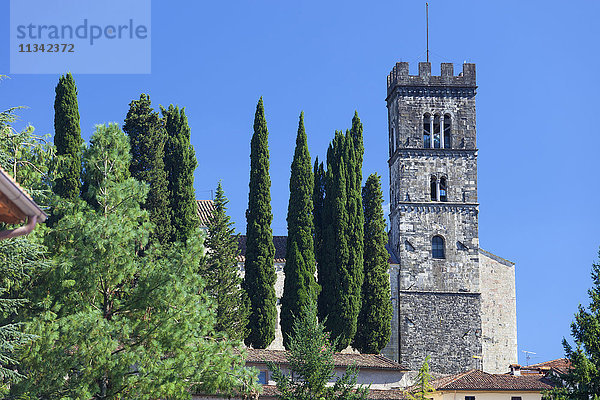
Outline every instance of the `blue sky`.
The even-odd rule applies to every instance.
[[[336,129],[348,129],[355,109],[364,123],[365,147],[364,179],[374,171],[381,175],[387,205],[389,197],[386,91],[386,76],[396,61],[410,61],[411,74],[417,72],[417,62],[425,60],[425,1],[316,1],[286,2],[269,0],[223,2],[154,0],[152,6],[152,73],[148,75],[75,75],[79,93],[82,134],[87,141],[97,123],[123,122],[130,101],[148,92],[155,107],[172,103],[186,107],[198,162],[195,184],[198,199],[209,198],[220,179],[230,200],[230,212],[238,230],[244,234],[249,172],[249,145],[256,102],[263,95],[270,137],[273,221],[274,234],[285,235],[289,172],[299,113],[303,109],[311,154],[322,159]],[[524,1],[432,0],[430,4],[430,42],[432,70],[439,75],[439,62],[453,62],[457,72],[465,60],[477,64],[477,125],[479,158],[480,244],[484,249],[516,262],[519,358],[525,363],[523,349],[537,353],[532,363],[563,356],[560,340],[570,334],[569,325],[579,303],[587,304],[591,262],[596,261],[600,242],[597,165],[600,138],[597,120],[599,83],[596,75],[600,63],[598,50],[600,1]],[[39,133],[53,133],[53,98],[58,75],[14,75],[0,84],[0,109],[23,104],[20,125],[31,123]],[[8,0],[1,0],[0,74],[9,74]]]

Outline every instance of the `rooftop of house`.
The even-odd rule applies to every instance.
[[[561,358],[553,360],[538,363],[527,366],[521,366],[520,369],[523,374],[542,374],[546,373],[551,370],[553,370],[560,374],[566,374],[571,368],[571,362],[566,358]]]
[[[0,222],[12,224],[23,223],[28,216],[38,216],[38,222],[44,222],[47,216],[24,189],[20,186],[14,178],[8,173],[4,169],[0,168]]]
[[[466,372],[437,379],[431,382],[432,386],[439,391],[453,390],[461,391],[540,391],[554,388],[552,381],[548,378],[542,375],[520,375],[498,374],[491,374],[478,370],[473,369]]]
[[[395,389],[386,390],[374,389],[370,389],[369,392],[368,399],[381,400],[403,400],[408,398],[403,390]],[[276,386],[272,385],[262,385],[262,392],[260,396],[261,399],[275,399],[278,394]]]
[[[286,250],[287,246],[287,236],[273,236],[273,242],[275,249],[274,263],[285,263]],[[239,235],[238,248],[241,254],[237,256],[238,262],[245,263],[246,243],[246,235]]]
[[[381,355],[369,354],[341,353],[334,353],[333,358],[335,367],[348,367],[354,364],[361,369],[391,370],[400,371],[407,371],[407,369],[396,362]],[[272,362],[276,364],[284,365],[288,363],[286,351],[279,350],[247,349],[247,355],[246,362],[254,364],[263,364],[268,362]]]
[[[214,204],[213,200],[196,200],[197,204],[197,212],[200,222],[200,226],[203,228],[207,228],[212,214],[214,210]]]

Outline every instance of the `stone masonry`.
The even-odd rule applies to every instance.
[[[514,263],[510,262],[480,248],[481,301],[482,320],[483,370],[490,373],[506,373],[508,365],[515,363],[518,359],[517,346],[516,304],[515,287],[515,274]]]
[[[382,353],[413,371],[420,368],[426,356],[430,356],[430,367],[435,374],[454,374],[478,367],[489,373],[504,373],[509,365],[517,362],[516,299],[514,263],[479,248],[478,224],[476,118],[475,105],[476,85],[474,64],[464,64],[462,73],[455,77],[452,64],[441,64],[441,76],[432,76],[430,63],[419,63],[419,76],[410,76],[407,63],[397,63],[388,77],[387,98],[389,133],[390,200],[389,271],[393,311],[391,339]],[[276,289],[278,314],[283,290],[286,237],[274,237],[276,252],[274,263],[277,275]],[[281,331],[277,320],[276,337],[268,349],[283,349]],[[244,274],[245,237],[240,242],[239,271]],[[443,239],[443,253],[434,255],[433,242],[436,237]],[[429,142],[424,138],[429,120]],[[437,131],[439,145],[435,146],[434,136]],[[442,139],[446,125],[448,135]]]
[[[492,373],[516,360],[516,320],[514,308],[514,269],[511,264],[512,277],[504,264],[496,265],[488,256],[482,276],[478,232],[476,119],[475,105],[476,85],[474,64],[464,64],[462,73],[455,77],[452,64],[441,64],[441,76],[432,76],[430,63],[419,63],[419,76],[410,76],[407,63],[397,63],[388,77],[387,103],[389,128],[390,205],[390,249],[399,263],[389,268],[395,307],[392,338],[384,353],[412,370],[418,369],[427,355],[431,356],[430,367],[436,373],[458,373],[481,365]],[[434,255],[432,243],[441,240],[443,251]],[[488,280],[492,271],[502,280],[502,285]],[[499,313],[492,305],[500,302],[506,304]],[[502,330],[490,323],[499,317]]]

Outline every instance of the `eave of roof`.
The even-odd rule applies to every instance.
[[[369,354],[339,353],[334,353],[333,358],[335,367],[347,367],[354,364],[361,369],[388,370],[392,370],[402,372],[408,371],[408,369],[397,363],[381,355]],[[246,349],[247,355],[246,362],[254,364],[265,364],[269,362],[282,365],[288,364],[286,351],[280,350]]]
[[[543,376],[531,376],[523,375],[519,376],[502,374],[491,374],[478,370],[471,370],[466,372],[438,379],[431,382],[432,386],[439,391],[525,391],[536,392],[553,388],[553,383],[548,379]]]
[[[6,204],[8,208],[14,207],[19,210],[21,214],[28,217],[33,216],[38,216],[38,222],[44,222],[47,218],[46,214],[33,200],[29,195],[7,172],[0,168],[0,191],[4,196],[6,201],[11,204]],[[22,222],[22,216],[15,212],[14,218],[5,222],[14,223]]]

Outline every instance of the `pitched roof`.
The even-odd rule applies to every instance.
[[[204,228],[208,227],[209,222],[213,212],[215,208],[213,200],[197,200],[197,213],[200,220],[200,226]]]
[[[546,377],[539,375],[523,375],[519,376],[504,374],[491,374],[478,370],[471,370],[466,372],[437,379],[431,382],[432,386],[437,390],[441,391],[448,390],[458,390],[481,391],[485,390],[502,391],[538,391],[550,389],[554,387],[552,382]]]
[[[355,363],[358,368],[387,370],[408,371],[403,366],[381,355],[369,354],[341,353],[334,353],[333,358],[335,367],[348,367]],[[287,352],[280,350],[247,349],[247,355],[246,362],[260,364],[268,362],[272,362],[278,364],[287,364]]]
[[[273,236],[273,241],[275,248],[274,263],[285,263],[286,250],[287,244],[287,236]],[[240,254],[237,258],[238,262],[245,262],[246,244],[246,236],[242,234],[239,238],[238,247],[240,251]]]
[[[38,217],[38,222],[44,222],[48,216],[45,213],[34,201],[31,197],[17,182],[13,177],[0,167],[0,221],[11,224],[15,224],[23,222],[26,217],[34,215]]]
[[[368,399],[381,400],[403,400],[407,398],[404,391],[397,389],[384,390],[374,389],[369,389]],[[270,399],[271,398],[275,398],[279,393],[275,385],[262,385],[262,392],[260,398]]]
[[[568,372],[571,368],[571,362],[566,357],[557,359],[521,367],[522,373],[527,373],[535,371],[540,372],[544,370],[554,370],[561,374],[569,373]]]
[[[200,221],[200,226],[204,228],[208,227],[211,215],[215,208],[213,200],[196,200],[198,205],[197,210]],[[287,244],[287,236],[273,236],[273,241],[275,248],[275,252],[274,263],[285,263],[286,250]],[[242,234],[239,238],[239,246],[240,254],[237,258],[238,262],[245,262],[246,242],[246,236]],[[399,264],[399,262],[388,244],[385,244],[389,254],[389,258],[388,262],[394,264]]]

